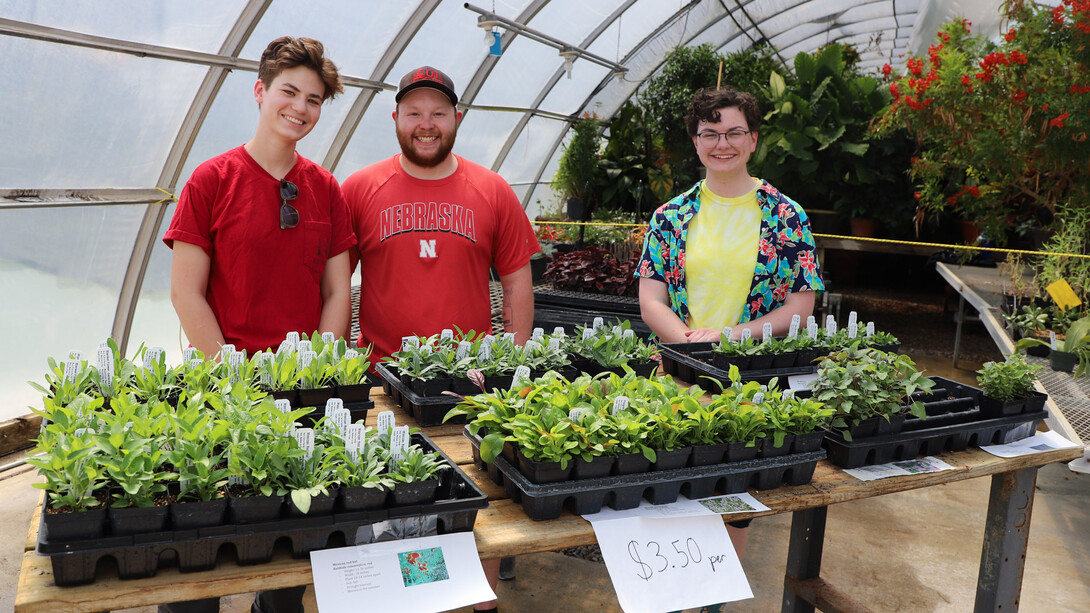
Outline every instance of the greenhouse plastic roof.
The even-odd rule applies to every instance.
[[[445,0],[193,0],[186,2],[135,0],[0,0],[0,78],[9,107],[0,156],[0,264],[7,298],[2,311],[17,347],[27,347],[28,356],[4,352],[0,418],[23,414],[31,397],[26,379],[41,380],[46,356],[65,356],[69,350],[92,351],[106,335],[127,343],[130,356],[139,343],[164,346],[176,360],[185,342],[168,298],[170,251],[159,241],[173,211],[173,198],[198,163],[249,140],[258,116],[251,104],[259,56],[269,40],[285,34],[318,38],[344,77],[346,92],[326,105],[320,123],[298,146],[301,154],[329,168],[338,179],[398,151],[390,118],[399,76],[420,65],[434,65],[453,77],[464,114],[455,151],[500,173],[512,185],[531,217],[555,201],[547,185],[571,120],[590,110],[607,119],[661,68],[665,55],[676,46],[710,43],[726,54],[768,40],[787,67],[797,52],[811,52],[830,42],[848,42],[860,50],[864,72],[903,64],[907,53],[924,53],[939,25],[955,15],[972,19],[976,31],[998,31],[998,1],[868,0],[521,0],[469,3]],[[502,56],[489,56],[479,19],[502,34]],[[578,54],[567,74],[560,48],[570,48]]]

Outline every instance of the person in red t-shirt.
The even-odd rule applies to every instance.
[[[504,331],[513,332],[517,343],[528,341],[533,323],[533,297],[529,257],[541,250],[527,216],[510,186],[500,175],[452,153],[461,112],[456,109],[458,100],[451,78],[437,69],[426,66],[409,72],[400,81],[393,118],[402,153],[356,172],[343,183],[358,243],[352,254],[352,268],[361,261],[360,346],[373,344],[373,361],[399,350],[402,337],[413,334],[427,336],[455,326],[464,331],[491,332],[491,305],[489,297],[489,267],[494,266],[502,283]],[[495,589],[500,560],[482,561],[490,584]],[[496,610],[496,601],[476,604],[477,611]]]
[[[348,337],[351,314],[349,248],[355,243],[344,198],[332,174],[296,153],[296,143],[310,132],[320,118],[323,103],[344,90],[336,67],[324,54],[323,45],[317,40],[284,36],[271,42],[262,55],[254,95],[260,109],[256,135],[247,143],[199,165],[184,188],[164,241],[172,249],[171,298],[189,342],[211,360],[227,342],[252,354],[278,345],[288,331],[331,332],[338,337]],[[252,610],[260,613],[301,612],[304,586],[257,592]],[[218,612],[218,597],[159,605],[160,613]]]
[[[277,346],[288,331],[332,332],[338,337],[347,337],[351,318],[349,248],[356,242],[348,218],[347,204],[332,174],[296,153],[296,143],[310,132],[320,118],[323,102],[344,91],[335,65],[325,56],[322,44],[314,39],[285,37],[273,41],[263,53],[254,93],[260,111],[256,133],[249,142],[201,164],[187,181],[164,241],[172,249],[171,298],[189,342],[208,357],[215,356],[223,344],[230,343],[251,353]]]

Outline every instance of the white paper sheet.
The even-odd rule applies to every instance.
[[[937,472],[955,468],[932,456],[910,460],[898,461],[885,464],[868,466],[852,469],[843,469],[848,474],[863,481],[868,481],[891,477]]]
[[[1055,431],[1047,431],[1007,444],[982,446],[981,449],[995,456],[1007,458],[1033,454],[1061,449],[1078,447],[1078,445],[1068,440]]]
[[[605,507],[597,514],[586,514],[581,517],[591,522],[633,517],[664,518],[724,514],[763,511],[770,509],[747,492],[733,494],[719,495],[701,499],[690,499],[680,495],[675,503],[655,505],[643,499],[637,508],[620,511]]]
[[[491,600],[496,597],[485,579],[472,533],[465,532],[444,535],[395,540],[356,546],[315,551],[310,554],[317,604],[321,613],[357,612],[363,610],[360,603],[367,602],[366,610],[390,613],[401,611],[423,613],[444,611]]]
[[[656,519],[611,510],[583,517],[591,521],[620,604],[625,613],[657,613],[749,598],[753,595],[729,538],[722,518],[705,510],[702,514]]]

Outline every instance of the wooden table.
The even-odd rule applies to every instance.
[[[992,482],[978,583],[977,611],[1014,610],[1020,592],[1037,470],[1048,463],[1072,460],[1082,455],[1082,449],[1055,451],[1006,460],[974,448],[938,456],[955,470],[862,482],[825,461],[819,461],[811,484],[750,492],[769,507],[770,511],[730,516],[734,519],[791,512],[793,516],[782,611],[813,611],[812,601],[824,610],[859,610],[852,600],[819,577],[827,507],[832,504],[991,475]],[[18,582],[15,613],[110,610],[313,583],[309,561],[278,552],[270,563],[243,567],[223,558],[213,571],[182,574],[175,567],[160,570],[154,578],[120,581],[113,570],[100,569],[95,584],[62,588],[53,585],[50,559],[34,552],[39,520],[37,512],[31,521]],[[473,466],[469,441],[461,435],[462,426],[446,425],[424,430],[489,496],[490,506],[478,513],[474,529],[477,547],[483,559],[552,551],[596,542],[590,523],[567,512],[551,521],[531,521],[484,472]],[[375,395],[376,409],[367,414],[372,426],[379,410],[394,409],[400,424],[413,422],[380,391]]]

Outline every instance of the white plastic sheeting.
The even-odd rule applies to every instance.
[[[987,28],[998,29],[998,1],[862,0],[478,0],[474,5],[626,67],[623,76],[581,57],[567,76],[558,50],[502,28],[503,56],[489,57],[476,12],[453,0],[192,0],[182,3],[163,0],[0,0],[0,79],[7,108],[0,151],[0,315],[8,344],[0,359],[0,419],[25,414],[36,396],[24,381],[41,378],[47,356],[79,350],[89,354],[106,335],[126,341],[130,356],[141,342],[165,347],[176,362],[185,342],[169,302],[169,251],[159,241],[173,210],[172,201],[197,163],[249,140],[257,120],[252,95],[258,57],[269,40],[285,34],[318,38],[346,78],[346,92],[324,108],[321,122],[300,145],[300,153],[330,168],[339,179],[398,150],[391,118],[394,88],[401,75],[422,64],[435,65],[453,77],[466,112],[455,151],[499,172],[511,183],[531,216],[554,203],[547,185],[570,120],[589,110],[608,118],[660,69],[665,55],[675,46],[711,43],[723,52],[741,51],[757,41],[769,41],[789,66],[794,55],[839,41],[856,45],[866,71],[903,63],[906,53],[925,50],[940,23],[960,14]]]

